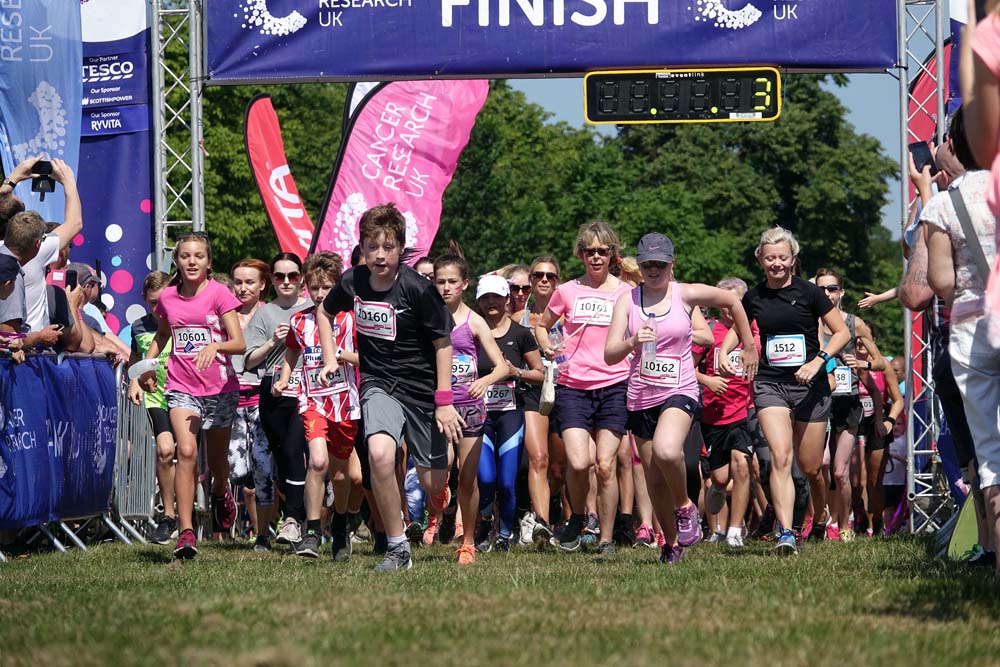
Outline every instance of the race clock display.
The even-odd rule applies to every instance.
[[[779,117],[781,108],[781,80],[778,70],[770,67],[751,68],[643,70],[592,72],[585,75],[585,115],[587,122],[595,124],[740,122],[773,121]]]

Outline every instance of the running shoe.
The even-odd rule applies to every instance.
[[[422,544],[425,530],[420,521],[411,521],[405,530],[405,534],[410,543],[416,545]]]
[[[297,520],[291,517],[286,517],[279,527],[276,538],[276,542],[283,544],[294,545],[301,541],[302,538],[300,525]]]
[[[386,534],[383,532],[375,532],[373,539],[373,555],[380,556],[386,556],[388,549],[388,542]]]
[[[212,496],[212,509],[213,529],[220,532],[226,532],[230,530],[235,522],[238,511],[237,505],[231,491],[228,487],[225,496]]]
[[[598,546],[597,552],[599,556],[606,557],[615,555],[617,553],[615,544],[612,540],[612,542],[601,542]]]
[[[683,547],[688,547],[698,543],[702,538],[701,520],[697,509],[694,505],[690,503],[686,506],[675,510],[675,514],[678,536],[678,544]]]
[[[655,538],[652,527],[647,524],[642,524],[636,531],[636,539],[635,546],[655,547]]]
[[[845,542],[852,542],[856,540],[856,535],[853,529],[849,528],[840,532],[840,539]]]
[[[264,553],[269,552],[272,550],[270,542],[267,536],[263,535],[260,535],[256,537],[254,545],[254,551],[260,553]]]
[[[717,514],[725,507],[726,499],[726,494],[725,489],[716,486],[712,484],[705,497],[705,506],[708,513],[713,514]]]
[[[613,532],[613,542],[619,545],[629,547],[634,546],[636,537],[632,518],[631,514],[618,514],[616,517]]]
[[[585,546],[590,547],[598,543],[599,535],[594,534],[590,533],[584,532],[580,537],[581,544]]]
[[[980,549],[978,553],[966,560],[964,564],[975,567],[988,567],[991,569],[995,569],[996,565],[996,553],[992,551],[985,551]]]
[[[423,532],[422,538],[423,544],[428,545],[433,544],[438,533],[439,523],[439,515],[435,513],[436,514],[430,514],[427,521],[427,525]]]
[[[808,535],[807,540],[810,541],[821,541],[827,538],[827,525],[819,522],[813,522],[808,533],[803,532]]]
[[[352,544],[347,532],[333,532],[331,542],[331,555],[334,562],[344,563],[349,561],[353,551]]]
[[[487,517],[481,517],[476,528],[474,538],[475,547],[479,552],[486,553],[492,550],[492,542],[490,538],[494,520],[492,515]]]
[[[157,525],[156,528],[149,537],[149,541],[155,544],[164,545],[169,543],[171,539],[175,539],[177,528],[175,517],[164,516]]]
[[[805,518],[803,522],[801,530],[801,534],[807,538],[811,535],[813,524],[813,518],[810,516]]]
[[[573,552],[579,550],[581,543],[581,534],[586,520],[584,515],[572,515],[559,537],[551,537],[550,543],[562,551],[567,552]]]
[[[600,523],[598,514],[594,513],[590,513],[587,518],[586,526],[584,527],[583,532],[595,535],[600,535]]]
[[[744,547],[743,537],[740,535],[728,535],[726,538],[726,543],[729,548],[734,549],[743,549]]]
[[[828,541],[837,541],[841,540],[841,534],[838,526],[831,524],[827,524],[825,528],[825,539]]]
[[[197,553],[197,539],[192,529],[186,529],[180,532],[173,554],[176,559],[193,559]]]
[[[430,507],[428,508],[431,513],[439,513],[449,506],[451,499],[451,493],[450,488],[446,485],[444,489],[440,492],[431,496],[431,500]]]
[[[317,558],[321,547],[320,540],[320,536],[314,531],[308,531],[296,548],[295,555],[311,558]]]
[[[553,533],[547,524],[543,521],[536,521],[533,526],[531,536],[533,542],[538,549],[543,549],[546,544],[549,544],[550,540],[553,539]]]
[[[779,555],[796,555],[798,551],[795,535],[791,530],[783,529],[780,533],[773,551]]]
[[[507,537],[499,536],[493,546],[494,551],[502,553],[506,553],[510,551],[511,545],[511,540]]]
[[[352,535],[352,539],[362,542],[371,541],[372,537],[371,531],[367,524],[361,519],[356,526],[351,529]],[[360,514],[356,515],[351,515],[352,517],[357,515],[360,520]]]
[[[662,548],[666,543],[665,537],[662,531],[658,531],[656,534],[656,546]]]
[[[726,534],[719,532],[713,532],[712,534],[706,541],[707,544],[718,544],[726,541]]]
[[[661,546],[660,562],[669,565],[675,565],[683,559],[685,551],[684,547],[679,545],[675,546],[670,546],[665,544]]]
[[[456,550],[459,565],[470,565],[475,563],[476,557],[476,547],[472,545],[466,545],[464,544]]]
[[[534,512],[529,511],[524,514],[520,521],[520,527],[518,543],[520,546],[527,547],[533,544],[533,540],[534,528],[536,521]]]
[[[374,568],[376,572],[389,572],[410,570],[412,567],[412,562],[409,543],[405,541],[401,543],[385,549],[383,560]]]

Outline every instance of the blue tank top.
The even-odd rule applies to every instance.
[[[478,402],[474,399],[470,399],[468,395],[469,386],[478,379],[478,359],[475,338],[469,324],[472,312],[470,309],[467,319],[461,324],[454,327],[451,333],[451,339],[453,351],[452,368],[452,379],[453,403],[458,404],[466,404]]]

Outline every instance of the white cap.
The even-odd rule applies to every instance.
[[[477,288],[476,296],[477,300],[487,294],[496,294],[504,297],[508,297],[510,293],[509,285],[506,279],[496,274],[489,274],[480,277]]]

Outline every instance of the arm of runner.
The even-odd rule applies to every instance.
[[[156,335],[153,338],[145,355],[145,359],[153,359],[157,358],[163,348],[170,339],[171,333],[171,329],[169,324],[165,318],[161,318],[158,327]],[[141,386],[146,392],[152,392],[156,391],[157,381],[155,370],[148,371],[138,378]]]
[[[891,364],[887,364],[885,371],[884,371],[886,390],[892,403],[889,412],[888,417],[892,418],[893,423],[900,418],[905,407],[905,403],[902,394],[899,389],[899,380],[894,371]]]
[[[128,397],[131,402],[137,406],[141,404],[142,398],[144,392],[140,385],[138,378],[129,381]]]
[[[702,284],[680,284],[682,298],[688,307],[706,306],[720,308],[728,308],[732,314],[734,324],[729,333],[736,332],[742,345],[740,356],[743,364],[743,377],[752,382],[756,374],[758,359],[756,347],[749,321],[741,301],[734,292]],[[720,351],[719,366],[725,376],[734,376],[739,375],[729,362],[728,354],[732,349]],[[730,337],[727,333],[726,341]]]
[[[850,333],[842,317],[836,309],[832,309],[822,316],[822,321],[833,334],[825,348],[820,349],[830,357],[836,356],[850,340]],[[811,383],[818,373],[826,368],[826,361],[818,355],[805,363],[796,371],[795,376],[799,384],[804,385]]]
[[[858,301],[858,306],[863,309],[871,308],[880,303],[886,302],[896,298],[898,293],[898,287],[894,287],[890,289],[878,294],[866,291],[865,293],[866,297]]]
[[[552,348],[550,342],[548,333],[550,328],[558,321],[558,317],[549,309],[546,309],[538,321],[534,328],[535,338],[542,354],[549,359],[554,359],[557,355],[559,350]]]
[[[620,295],[615,304],[605,343],[604,360],[609,366],[619,363],[642,344],[641,337],[656,339],[651,330],[645,326],[641,327],[640,331],[627,338],[625,336],[628,328],[629,312],[631,305],[631,292]]]
[[[276,396],[280,395],[288,386],[290,382],[292,372],[298,362],[300,354],[299,350],[290,347],[286,347],[279,378],[272,383],[272,394]]]
[[[715,395],[721,395],[727,390],[729,380],[721,376],[711,376],[700,372],[696,367],[695,373],[697,382]]]
[[[970,148],[979,164],[988,166],[992,163],[997,150],[998,122],[1000,115],[1000,83],[991,69],[974,50],[975,34],[977,26],[974,0],[967,0],[968,21],[962,32],[959,72],[963,105],[965,109],[965,119]]]
[[[461,441],[462,433],[465,422],[455,409],[451,401],[451,370],[453,355],[450,337],[441,337],[433,341],[435,352],[436,368],[435,417],[439,430],[443,433],[450,444],[456,444]]]
[[[323,360],[323,367],[318,376],[319,382],[327,387],[331,379],[337,372],[340,366],[336,357],[337,346],[334,340],[332,322],[333,316],[326,310],[325,305],[318,308],[316,314],[316,323],[321,345]]]
[[[478,379],[470,385],[468,392],[470,398],[478,399],[485,395],[487,388],[492,385],[506,380],[509,375],[507,362],[495,340],[486,322],[480,315],[473,313],[470,318],[470,326],[474,335],[495,368],[489,375]]]
[[[198,371],[203,371],[210,367],[218,354],[231,356],[241,354],[245,351],[246,347],[239,321],[235,310],[231,310],[222,314],[222,323],[229,339],[222,342],[212,342],[199,352],[195,360],[195,366]]]
[[[540,385],[544,382],[544,370],[540,353],[535,349],[523,353],[522,357],[529,367],[529,370],[518,369],[514,369],[512,373],[516,378],[529,384]],[[520,370],[520,376],[516,375],[518,370]]]
[[[704,348],[710,348],[714,346],[714,338],[712,331],[699,308],[692,308],[691,313],[692,335],[692,344]]]

